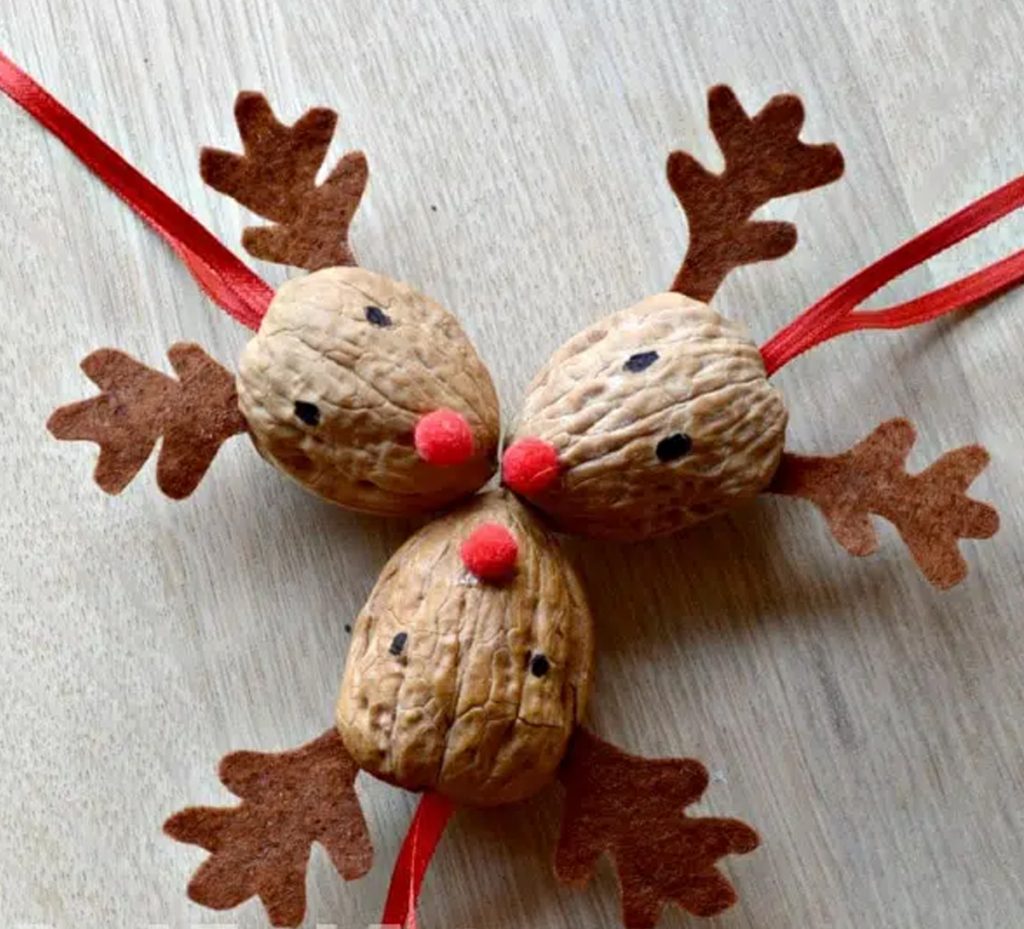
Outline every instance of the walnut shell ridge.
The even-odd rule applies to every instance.
[[[406,285],[358,267],[335,267],[290,280],[277,290],[258,332],[242,352],[237,382],[240,407],[259,453],[306,488],[341,506],[382,515],[411,515],[438,509],[474,492],[493,475],[499,436],[499,406],[491,377],[454,316],[436,302]],[[465,418],[473,434],[473,455],[462,463],[445,467],[429,463],[418,455],[413,438],[418,419],[438,409],[452,409]]]
[[[512,439],[538,438],[557,451],[560,475],[553,483],[528,497],[560,531],[630,541],[674,533],[748,500],[766,488],[780,463],[788,415],[780,392],[768,382],[761,354],[744,328],[722,317],[710,307],[674,292],[654,295],[587,328],[558,349],[530,386]]]
[[[462,804],[488,806],[513,802],[533,795],[552,780],[585,707],[592,669],[592,620],[575,570],[537,519],[510,494],[493,490],[424,527],[407,541],[389,561],[355,624],[336,711],[337,726],[348,751],[362,768],[384,780],[411,790],[435,790]],[[514,534],[520,547],[516,574],[504,584],[480,583],[468,573],[459,556],[460,542],[484,522],[499,522]]]

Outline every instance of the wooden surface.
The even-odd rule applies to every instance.
[[[906,237],[1024,170],[1021,6],[999,0],[875,2],[635,0],[570,4],[247,0],[21,0],[0,6],[0,46],[233,247],[247,215],[200,183],[195,160],[199,144],[237,145],[230,112],[236,89],[262,87],[288,120],[315,103],[342,110],[342,147],[365,148],[373,178],[352,234],[361,263],[416,284],[457,312],[495,374],[508,417],[539,362],[580,327],[667,285],[685,248],[685,222],[662,176],[666,152],[680,146],[715,160],[703,99],[708,84],[729,81],[749,108],[786,89],[802,93],[808,108],[806,139],[838,141],[848,158],[842,183],[770,206],[767,215],[798,220],[802,244],[785,261],[743,269],[727,282],[718,304],[764,338],[828,288]],[[92,393],[76,363],[93,348],[111,343],[159,367],[172,340],[196,339],[230,365],[248,334],[204,299],[176,257],[58,143],[12,104],[0,100],[0,276],[4,333],[0,346],[0,553],[3,758],[0,773],[0,915],[7,926],[265,925],[257,903],[220,915],[188,904],[183,888],[203,853],[161,837],[162,818],[186,802],[225,802],[215,762],[228,749],[292,747],[329,726],[351,620],[407,526],[349,515],[313,500],[263,463],[243,440],[229,445],[193,499],[175,504],[158,495],[151,467],[118,499],[91,484],[92,447],[51,441],[42,425],[54,406]],[[808,504],[771,500],[670,542],[632,547],[575,544],[597,614],[600,658],[590,720],[600,733],[637,752],[696,755],[716,773],[705,808],[746,818],[764,833],[762,850],[729,863],[742,903],[711,926],[750,929],[1009,927],[1024,924],[1024,637],[1021,598],[1024,504],[1020,290],[967,317],[903,334],[853,336],[797,362],[779,376],[792,405],[791,445],[806,451],[839,451],[889,415],[909,415],[921,429],[915,467],[957,444],[982,440],[994,454],[974,493],[999,505],[1005,526],[994,541],[964,546],[973,572],[953,593],[930,590],[889,526],[880,555],[857,561],[838,549]],[[559,802],[553,795],[518,811],[460,816],[429,875],[421,923],[426,928],[614,926],[619,903],[609,869],[584,892],[558,888],[549,872]],[[367,879],[343,885],[318,849],[311,867],[309,923],[364,926],[375,921],[414,798],[364,778],[359,781],[378,857]],[[884,298],[908,297],[1020,246],[1024,217],[1010,220],[889,287]],[[692,924],[675,911],[661,925]]]

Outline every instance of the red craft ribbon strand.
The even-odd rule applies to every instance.
[[[257,329],[273,294],[272,288],[243,263],[191,214],[145,177],[0,51],[0,89],[55,135],[94,173],[166,240],[184,262],[203,290],[232,317],[252,329]]]
[[[425,793],[421,799],[395,864],[381,921],[382,926],[397,926],[406,929],[416,929],[416,905],[429,864],[439,841],[455,809],[453,802],[436,793]]]
[[[879,310],[855,310],[863,301],[892,280],[1024,205],[1024,179],[1023,175],[964,208],[867,267],[806,310],[763,345],[761,351],[768,373],[772,373],[812,347],[844,333],[865,329],[895,329],[918,324],[976,303],[1024,280],[1024,249],[965,277],[906,302]]]

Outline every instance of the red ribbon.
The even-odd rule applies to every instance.
[[[257,329],[274,291],[230,251],[207,229],[181,206],[146,178],[0,51],[0,89],[60,139],[87,166],[169,243],[186,265],[204,291],[231,316],[250,328]]]
[[[436,793],[425,793],[421,799],[395,864],[380,925],[416,929],[416,905],[429,864],[439,841],[455,809],[453,802]]]
[[[761,351],[768,373],[772,373],[812,347],[844,333],[865,329],[894,329],[919,324],[978,302],[1020,282],[1024,277],[1024,249],[966,277],[906,302],[883,309],[857,311],[856,307],[890,281],[1024,205],[1024,175],[978,200],[907,242],[860,272],[810,307],[762,346]]]

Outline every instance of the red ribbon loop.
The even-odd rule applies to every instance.
[[[763,345],[761,351],[768,373],[774,372],[807,350],[841,334],[862,329],[894,329],[919,324],[978,302],[1020,282],[1024,277],[1024,249],[966,277],[906,302],[879,310],[855,310],[861,303],[890,281],[1024,205],[1024,179],[1023,175],[964,208],[906,243],[858,273],[806,310]]]
[[[250,328],[257,329],[274,291],[229,250],[207,229],[181,206],[145,177],[7,57],[0,52],[0,89],[55,135],[94,173],[166,240],[184,262],[203,290],[230,315]]]
[[[395,864],[381,921],[382,926],[403,927],[407,929],[416,929],[416,905],[429,864],[439,841],[455,809],[453,802],[436,793],[426,793],[421,799]]]

